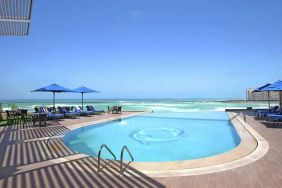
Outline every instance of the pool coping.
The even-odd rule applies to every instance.
[[[239,116],[233,119],[232,118],[238,113],[227,112],[228,116],[240,137],[242,142],[235,148],[225,153],[208,157],[192,160],[181,161],[171,162],[164,162],[154,166],[154,169],[146,170],[151,164],[146,163],[136,165],[137,162],[132,165],[135,168],[153,177],[162,177],[181,176],[185,176],[206,174],[219,172],[236,168],[247,165],[263,157],[267,153],[269,149],[269,145],[267,141],[260,135],[248,124]],[[157,166],[162,165],[158,170]],[[142,168],[144,164],[144,168]]]
[[[227,112],[228,116],[240,137],[241,141],[239,145],[233,149],[227,152],[213,156],[190,160],[167,162],[132,162],[130,165],[140,171],[152,177],[160,177],[183,176],[196,175],[212,173],[219,172],[236,168],[249,164],[263,157],[267,152],[269,148],[268,142],[260,135],[248,124],[239,116],[237,116],[238,113],[231,112]],[[67,126],[68,129],[73,130],[86,126],[98,124],[119,119],[124,118],[132,117],[138,115],[144,114],[149,112],[137,112],[132,114],[111,118],[105,119],[98,121],[87,122],[73,125]]]
[[[152,112],[146,111],[125,111],[128,112],[133,112],[133,113],[125,115],[121,114],[118,116],[105,119],[99,120],[98,121],[96,120],[88,122],[81,123],[72,125],[66,125],[67,128],[72,131],[73,130],[87,126],[92,125],[96,125],[102,123],[108,122],[121,119],[132,117],[139,115],[150,113]]]

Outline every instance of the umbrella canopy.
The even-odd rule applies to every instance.
[[[83,94],[82,95],[82,110],[83,108],[83,99],[84,93],[99,93],[99,91],[94,90],[83,86],[78,88],[77,88],[73,90],[75,92]]]
[[[282,80],[281,82],[280,80],[260,90],[263,91],[278,91],[279,93],[279,97],[280,101],[279,103],[281,108],[282,106]]]
[[[73,90],[66,88],[57,84],[51,84],[51,85],[44,87],[31,91],[32,92],[52,92],[53,94],[53,109],[55,109],[55,93],[68,92],[73,92]]]
[[[262,89],[263,89],[271,85],[272,84],[268,83],[254,90],[253,92],[263,92]]]
[[[265,92],[261,90],[263,90],[263,89],[271,85],[272,84],[268,83],[254,90],[253,92]],[[270,110],[270,91],[267,91],[268,97],[268,106]]]

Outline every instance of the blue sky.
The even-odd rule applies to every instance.
[[[84,85],[102,92],[99,94],[92,94],[88,97],[99,98],[204,98],[244,98],[246,87],[256,87],[282,78],[282,9],[282,1],[276,0],[220,0],[216,1],[204,0],[144,0],[140,1],[124,0],[50,0],[46,1],[35,1],[33,11],[30,35],[26,37],[0,37],[0,44],[0,95],[0,99],[27,98],[51,98],[48,94],[31,93],[28,91],[53,83],[57,83],[69,88],[73,88]],[[59,98],[74,98],[74,94],[59,94]]]

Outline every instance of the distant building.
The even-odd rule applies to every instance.
[[[270,97],[270,99],[268,99],[268,92],[253,92],[254,90],[254,88],[250,88],[246,90],[246,100],[255,101],[260,101],[275,100],[279,100],[279,93],[277,92],[271,92],[269,93]]]

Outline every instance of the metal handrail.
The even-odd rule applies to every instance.
[[[126,169],[129,165],[130,163],[134,161],[134,159],[132,155],[127,146],[123,146],[121,150],[120,163],[120,173],[123,174]],[[131,159],[131,161],[129,161],[125,167],[124,169],[123,166],[123,159],[124,151],[128,151],[127,152],[129,155]]]
[[[116,156],[109,147],[105,144],[102,144],[100,148],[98,154],[98,163],[97,172],[99,173],[111,163],[114,161],[117,161]],[[120,161],[120,173],[123,174],[126,169],[129,165],[130,163],[134,161],[134,159],[130,151],[126,145],[124,145],[121,150]],[[108,161],[105,165],[101,166],[101,158],[102,152],[104,148],[110,153],[113,158],[112,160],[108,159]],[[52,134],[48,139],[46,143],[48,149],[51,154],[51,155],[55,156],[56,155],[51,148],[49,144],[52,138],[57,137],[59,138],[65,135],[60,135]],[[123,163],[124,151],[126,151],[129,155],[131,159],[124,167]]]
[[[113,156],[114,160],[116,160],[116,156],[115,155],[111,150],[106,144],[105,144],[101,145],[101,146],[99,150],[98,157],[98,167],[97,169],[98,173],[102,171],[109,163],[110,165],[110,162],[113,162],[111,160],[107,163],[101,168],[100,166],[101,164],[100,165],[101,161],[101,154],[103,150],[103,148],[107,148],[105,149]]]

